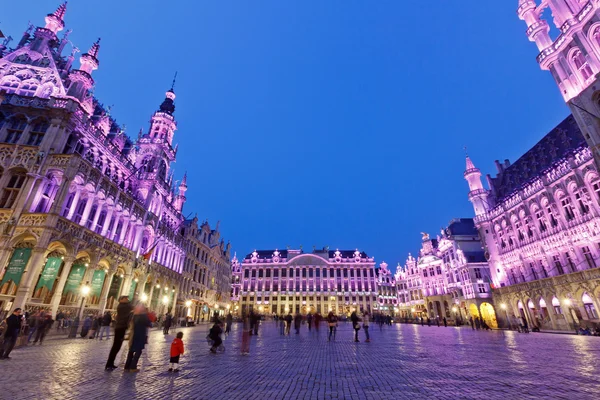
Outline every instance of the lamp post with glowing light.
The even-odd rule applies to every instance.
[[[85,284],[80,287],[80,291],[81,301],[80,306],[76,320],[75,320],[71,330],[69,333],[69,338],[75,338],[83,317],[84,310],[86,301],[91,289],[87,281]]]

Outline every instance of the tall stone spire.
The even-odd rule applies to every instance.
[[[80,58],[80,64],[81,62],[80,70],[81,70],[91,75],[92,71],[98,69],[99,61],[97,57],[100,47],[100,38],[98,38],[96,42],[91,46],[87,53],[83,54]]]
[[[64,17],[66,12],[67,2],[67,1],[60,5],[54,13],[48,14],[45,18],[46,26],[45,24],[45,29],[52,31],[55,35],[64,28]]]
[[[486,213],[489,209],[488,202],[488,193],[484,188],[481,181],[481,172],[474,164],[468,155],[466,155],[466,169],[464,173],[464,177],[467,181],[470,189],[469,195],[469,199],[472,203],[475,211],[475,215],[478,216]]]

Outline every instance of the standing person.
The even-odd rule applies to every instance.
[[[250,336],[254,335],[253,334],[254,329],[254,325],[256,321],[254,312],[255,311],[251,310],[248,317],[249,318],[250,328]]]
[[[424,318],[422,317],[420,318],[421,322],[421,326],[424,326]]]
[[[352,323],[354,331],[354,342],[359,342],[358,335],[358,333],[360,329],[360,325],[359,323],[360,319],[358,316],[356,310],[351,313],[350,319]]]
[[[337,325],[338,318],[337,320],[337,318],[332,311],[330,311],[327,317],[328,324],[329,328],[329,332],[328,341],[330,341],[332,337],[332,335],[334,340],[335,340]]]
[[[233,319],[231,312],[226,316],[226,326],[225,333],[227,336],[231,332],[231,328]]]
[[[436,316],[436,321],[437,327],[440,327],[440,320],[439,316],[440,315]]]
[[[91,328],[88,339],[93,339],[98,336],[97,335],[101,325],[102,317],[101,316],[97,317],[92,318],[92,324]]]
[[[101,321],[101,325],[100,329],[99,340],[103,340],[105,333],[108,341],[110,338],[110,326],[112,322],[112,316],[110,312],[106,311]]]
[[[129,301],[128,296],[121,296],[117,308],[117,312],[115,320],[114,339],[105,368],[107,370],[113,370],[117,368],[114,363],[117,355],[121,348],[130,319],[133,308]]]
[[[297,313],[294,318],[294,322],[296,333],[297,334],[299,334],[302,321],[302,317],[300,313]]]
[[[171,345],[170,352],[170,365],[169,372],[179,372],[178,364],[180,360],[180,356],[184,354],[184,345],[182,340],[183,336],[183,332],[178,332],[176,336]]]
[[[36,332],[36,336],[33,343],[35,344],[39,341],[40,345],[42,344],[45,337],[47,333],[51,328],[53,322],[52,318],[50,314],[46,314],[41,316],[38,322],[38,327]]]
[[[369,315],[368,311],[364,311],[362,320],[363,322],[363,328],[365,332],[366,339],[365,342],[370,342],[369,329],[369,325],[370,321],[369,319]]]
[[[320,313],[318,312],[317,312],[314,318],[314,323],[315,329],[318,335],[319,331],[319,328],[322,317]]]
[[[59,311],[56,317],[57,326],[56,329],[58,331],[64,328],[65,316],[63,312],[61,311]]]
[[[427,318],[427,326],[430,327],[431,325],[431,320],[429,316]]]
[[[288,335],[290,334],[291,326],[293,320],[293,316],[292,316],[291,312],[285,317],[286,325],[286,335]]]
[[[165,315],[163,330],[163,334],[166,335],[170,334],[169,333],[169,330],[171,326],[172,322],[172,317],[170,313],[168,311]]]
[[[245,312],[242,315],[242,329],[241,352],[242,355],[248,355],[250,351],[250,330],[251,332],[249,317]]]
[[[475,321],[475,326],[478,331],[481,327],[481,322],[478,316],[477,318],[476,316]]]
[[[6,320],[6,328],[4,336],[3,346],[0,350],[0,359],[11,359],[10,354],[15,345],[21,329],[23,319],[21,315],[22,312],[21,308],[16,308],[10,316]]]
[[[285,328],[286,324],[285,319],[284,317],[280,317],[278,322],[279,324],[279,329],[280,335],[285,335]]]
[[[82,338],[84,338],[87,336],[92,325],[92,319],[90,315],[87,315],[84,321],[83,321],[81,333],[80,333]]]
[[[472,330],[475,330],[474,321],[472,316],[469,317],[469,322],[472,328]]]
[[[132,326],[130,335],[129,348],[126,361],[124,368],[125,372],[139,372],[137,364],[147,341],[148,333],[148,329],[151,325],[146,307],[140,304],[135,308],[131,324]]]
[[[311,332],[313,317],[313,316],[310,312],[307,316],[307,320],[308,328],[309,332]]]
[[[261,320],[261,315],[257,313],[255,313],[254,316],[254,335],[258,335],[258,331]]]
[[[446,317],[443,317],[443,321],[444,327],[447,327],[447,321]]]
[[[38,311],[29,316],[26,316],[26,320],[28,327],[29,336],[28,337],[28,343],[31,342],[32,338],[35,333],[36,332],[41,315],[42,312]]]

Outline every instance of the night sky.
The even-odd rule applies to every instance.
[[[220,219],[222,235],[241,256],[257,249],[293,247],[358,249],[393,266],[418,252],[422,230],[434,236],[454,217],[473,217],[464,178],[464,145],[481,172],[495,174],[494,159],[514,161],[569,113],[548,72],[540,71],[535,61],[537,49],[525,36],[526,25],[516,17],[517,1],[341,1],[158,1],[70,0],[65,20],[72,42],[84,52],[101,36],[100,67],[94,74],[97,98],[112,109],[112,114],[134,138],[160,104],[176,70],[178,75],[175,91],[179,129],[174,136],[180,148],[175,169],[177,180],[188,170],[188,200],[183,214],[197,213],[199,220],[208,219],[212,227]],[[29,22],[43,27],[45,15],[57,8],[59,2],[46,0],[2,1],[0,29],[17,43]]]

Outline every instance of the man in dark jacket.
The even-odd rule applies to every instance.
[[[103,317],[102,317],[100,329],[99,340],[103,340],[104,337],[106,333],[106,335],[107,341],[110,337],[110,326],[112,322],[112,316],[110,312],[106,311]]]
[[[6,332],[4,336],[4,340],[2,349],[0,349],[0,359],[10,359],[9,355],[12,350],[13,349],[20,332],[22,324],[21,308],[16,308],[13,312],[13,314],[6,319]]]
[[[110,371],[117,368],[114,364],[117,355],[121,348],[130,319],[133,308],[129,301],[128,296],[121,296],[119,300],[119,304],[117,307],[117,311],[114,328],[114,341],[106,364],[105,369]]]

